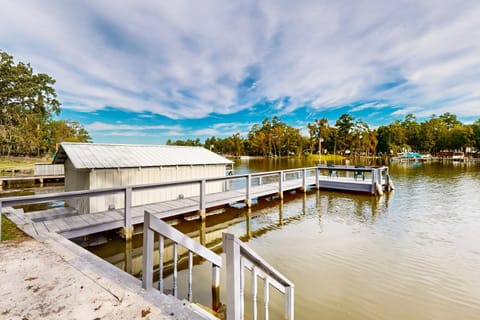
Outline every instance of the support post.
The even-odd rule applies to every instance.
[[[204,179],[202,179],[200,183],[200,195],[199,212],[202,221],[206,219],[206,180]]]
[[[250,174],[249,173],[246,177],[246,201],[245,201],[248,208],[251,208],[252,202],[251,190],[252,184],[252,178]]]
[[[375,175],[376,177],[376,172],[375,168],[371,168],[371,194],[374,195],[375,193],[375,187],[376,179]]]
[[[132,195],[132,189],[131,187],[127,187],[125,188],[124,199],[124,222],[123,231],[125,238],[126,241],[131,241],[133,236],[133,228],[131,218]]]
[[[235,240],[233,234],[223,233],[223,249],[226,255],[226,264],[227,286],[226,284],[227,292],[227,307],[226,318],[230,320],[240,320],[241,311],[240,290],[240,246]]]
[[[280,171],[279,174],[279,190],[278,194],[281,200],[282,198],[283,200],[283,181],[284,175],[283,171]]]
[[[150,214],[146,210],[144,214],[143,241],[143,258],[142,281],[142,287],[146,290],[152,289],[153,283],[153,260],[154,238],[154,232],[150,228]]]
[[[221,306],[220,301],[220,267],[213,265],[212,268],[212,308],[215,312],[219,310]]]
[[[315,170],[315,181],[316,189],[319,190],[320,188],[320,169],[317,167]]]
[[[302,173],[302,188],[305,193],[307,192],[307,172],[306,168],[303,168]]]

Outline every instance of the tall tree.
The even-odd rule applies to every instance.
[[[8,156],[12,151],[23,153],[34,153],[42,147],[44,128],[46,124],[52,117],[52,115],[59,114],[60,110],[60,104],[56,97],[54,86],[55,80],[49,76],[43,73],[35,74],[31,66],[22,62],[15,64],[12,56],[0,50],[0,122],[5,128],[1,143],[5,148]]]

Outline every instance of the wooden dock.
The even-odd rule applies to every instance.
[[[4,185],[6,188],[10,183],[15,182],[25,182],[30,181],[41,186],[43,186],[45,182],[46,183],[52,181],[59,182],[63,182],[64,180],[64,175],[62,174],[60,175],[43,175],[9,176],[0,176],[0,190],[3,190]]]
[[[275,195],[283,199],[283,192],[300,189],[305,191],[309,188],[329,189],[356,192],[360,192],[373,195],[382,195],[384,190],[390,190],[393,186],[389,176],[387,167],[373,168],[375,167],[359,168],[339,166],[333,167],[321,167],[306,168],[204,179],[175,182],[151,185],[132,186],[104,189],[67,192],[52,194],[4,198],[0,198],[0,210],[16,223],[18,227],[33,236],[48,232],[58,233],[67,238],[74,238],[105,231],[123,228],[127,237],[131,237],[134,225],[143,223],[145,210],[161,219],[190,214],[199,214],[204,220],[207,215],[207,210],[243,201],[248,206],[252,206],[252,199]],[[14,209],[10,207],[36,203],[41,203],[86,197],[99,196],[123,193],[125,200],[124,208],[86,214],[79,214],[74,208],[66,207],[24,213],[22,209]],[[166,188],[195,183],[199,184],[199,195],[155,203],[136,206],[131,206],[132,192],[155,188]],[[205,185],[209,182],[228,181],[240,180],[244,186],[222,192],[207,194]]]

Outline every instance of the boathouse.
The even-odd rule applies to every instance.
[[[83,143],[68,143],[64,142],[60,146],[53,163],[64,165],[65,179],[65,191],[87,190],[134,185],[151,184],[214,177],[226,176],[232,168],[232,161],[225,158],[202,147],[194,147],[155,145],[134,145]],[[143,191],[137,191],[132,194],[132,205],[141,205],[179,198],[199,195],[199,185],[184,185],[159,189],[150,189]],[[68,201],[68,205],[75,208],[81,213],[105,211],[124,207],[124,198],[122,194],[77,199]],[[207,184],[206,189],[207,193],[224,191],[225,186],[224,182],[213,182]]]

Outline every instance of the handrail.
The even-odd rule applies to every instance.
[[[226,255],[227,287],[227,319],[240,320],[244,318],[244,267],[252,271],[252,290],[254,319],[257,319],[257,277],[263,278],[264,282],[264,299],[265,319],[268,319],[269,290],[270,284],[285,295],[284,307],[285,319],[294,320],[294,284],[268,263],[245,244],[236,238],[233,234],[223,233],[223,249]]]
[[[188,300],[192,302],[192,287],[193,253],[212,263],[212,307],[215,311],[219,307],[220,269],[222,265],[222,260],[220,256],[215,253],[174,228],[145,210],[144,215],[143,246],[143,262],[142,287],[147,290],[153,288],[153,265],[154,243],[154,233],[159,233],[159,277],[158,290],[163,293],[164,289],[163,282],[163,268],[164,238],[166,237],[174,242],[173,251],[173,282],[172,295],[177,297],[178,293],[177,282],[178,272],[177,274],[178,244],[187,249],[189,253],[188,258],[189,271],[188,280]]]

